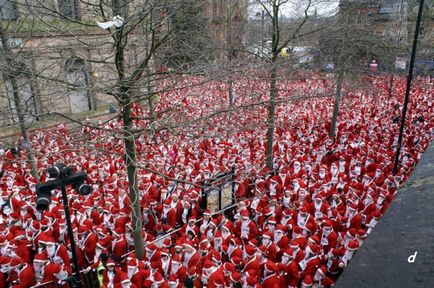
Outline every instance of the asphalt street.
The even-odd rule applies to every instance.
[[[340,288],[401,288],[434,287],[434,140],[428,148],[413,173],[395,197],[389,209],[354,257],[349,265],[338,280],[335,287]]]

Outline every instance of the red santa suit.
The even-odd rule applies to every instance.
[[[255,271],[255,275],[259,275],[260,271],[260,261],[259,257],[255,254],[256,250],[256,248],[250,245],[246,245],[245,250],[245,252],[247,256],[244,261],[244,267],[243,272],[251,271]]]
[[[199,253],[197,253],[193,246],[192,242],[188,242],[183,245],[188,245],[191,251],[187,252],[184,253],[183,258],[183,263],[186,268],[188,275],[197,277],[199,276],[201,272],[200,261],[201,259]]]
[[[47,253],[47,259],[54,263],[64,265],[64,266],[68,273],[71,273],[71,269],[70,258],[66,247],[62,245],[56,244],[52,246],[50,245],[52,248],[47,247],[46,251]]]
[[[224,287],[223,284],[224,282],[225,284],[225,279],[222,268],[220,267],[221,268],[216,268],[214,272],[211,273],[208,279],[208,282],[207,287],[212,288]]]
[[[122,288],[121,282],[126,279],[128,279],[127,275],[119,268],[115,267],[115,268],[113,272],[106,270],[108,269],[103,270],[103,285],[106,287],[110,287],[109,285],[114,288]],[[115,264],[113,263],[114,264],[109,264],[111,265]]]
[[[255,223],[249,219],[248,213],[246,209],[241,212],[242,221],[237,222],[236,224],[235,231],[235,235],[236,235],[245,241],[251,240],[252,239],[256,237],[258,231]]]
[[[86,259],[87,260],[89,264],[90,263],[93,261],[95,254],[95,250],[98,240],[96,235],[90,232],[88,232],[88,233],[83,240],[82,249]]]
[[[271,261],[267,261],[264,266],[264,276],[262,279],[262,286],[264,287],[277,288],[281,287],[280,284],[280,280],[277,274],[276,273],[278,269],[276,265],[272,262]]]
[[[32,267],[28,264],[24,264],[19,270],[17,273],[17,280],[13,282],[12,283],[11,288],[27,288],[32,286],[36,284],[35,277],[35,275]],[[10,266],[13,267],[14,263],[14,258],[11,262]]]
[[[114,233],[115,238],[112,241],[112,254],[115,258],[116,259],[120,260],[128,251],[128,244],[126,239],[122,232],[117,229],[116,229]]]
[[[337,234],[333,229],[333,227],[331,221],[327,221],[319,236],[320,240],[320,245],[321,245],[323,249],[325,254],[327,254],[332,248],[336,248],[337,244],[337,239],[338,235]]]

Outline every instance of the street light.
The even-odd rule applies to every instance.
[[[413,69],[415,60],[420,28],[421,20],[423,12],[424,4],[424,0],[420,0],[418,12],[417,17],[414,37],[412,50],[409,67],[407,78],[407,82],[405,94],[404,102],[402,110],[401,122],[398,141],[397,146],[393,171],[394,176],[398,172],[398,168],[401,148],[402,144],[404,130],[405,126],[406,116],[409,99],[409,97],[413,75]]]
[[[47,169],[48,178],[55,178],[55,179],[36,185],[36,191],[37,195],[36,200],[36,209],[40,211],[47,210],[51,202],[52,191],[61,187],[62,196],[69,239],[72,252],[72,261],[74,274],[72,284],[72,288],[81,288],[82,286],[80,278],[76,252],[75,239],[74,241],[68,202],[66,192],[66,186],[71,185],[79,195],[87,195],[91,193],[91,187],[85,183],[87,176],[85,172],[74,173],[72,167],[66,167],[63,163],[59,163],[54,166]]]

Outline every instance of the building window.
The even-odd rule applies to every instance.
[[[79,7],[78,0],[58,0],[59,13],[64,17],[66,18],[78,20],[80,19],[79,11]]]
[[[89,91],[89,81],[86,71],[86,64],[84,60],[80,58],[76,57],[67,60],[65,64],[66,76],[68,84],[68,91],[70,107],[71,113],[78,113],[92,110],[91,109],[91,105]]]
[[[17,18],[16,4],[15,1],[7,0],[0,0],[0,19],[5,20],[16,20]]]

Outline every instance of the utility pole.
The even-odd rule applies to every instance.
[[[416,53],[419,34],[421,21],[424,5],[424,0],[420,0],[419,8],[417,18],[415,32],[413,42],[413,46],[410,61],[409,69],[407,77],[407,83],[404,104],[402,112],[401,123],[399,135],[396,152],[394,165],[393,172],[394,175],[398,172],[398,165],[399,161],[403,135],[404,132],[406,116],[409,99],[409,97],[413,75],[413,71]]]

